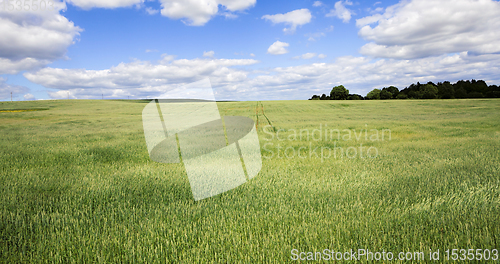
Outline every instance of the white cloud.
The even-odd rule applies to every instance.
[[[326,14],[326,17],[336,17],[340,19],[345,23],[348,23],[350,20],[352,15],[354,14],[353,11],[345,7],[345,5],[352,5],[352,2],[348,1],[339,1],[335,3],[334,8],[333,10],[332,8],[328,14]]]
[[[304,53],[306,54],[302,54],[301,56],[292,57],[295,59],[300,59],[298,58],[306,59],[310,59],[316,57],[316,53]]]
[[[288,53],[288,50],[285,48],[289,46],[289,44],[288,43],[279,41],[276,41],[268,48],[267,53],[269,54],[276,55],[280,55]]]
[[[286,33],[292,33],[296,31],[297,26],[301,26],[310,22],[312,17],[310,11],[307,9],[298,9],[284,14],[266,15],[262,16],[262,18],[270,21],[275,24],[282,23],[290,26],[290,28],[285,28],[282,30]]]
[[[328,56],[324,54],[320,54],[316,55],[316,53],[306,53],[304,54],[303,54],[299,56],[291,57],[294,59],[311,59],[316,57],[320,59],[323,59],[327,57]]]
[[[161,61],[160,59],[159,64],[165,64],[169,63],[169,62],[174,60],[176,56],[174,55],[170,55],[165,53],[161,55]]]
[[[79,7],[86,10],[93,8],[111,8],[109,9],[115,8],[126,7],[143,4],[144,0],[66,0],[66,2]]]
[[[325,33],[321,32],[317,32],[315,33],[311,33],[303,35],[307,37],[308,37],[308,41],[315,41],[322,37],[326,35]]]
[[[30,70],[44,66],[53,61],[64,57],[68,47],[73,44],[81,29],[59,14],[60,10],[64,10],[66,7],[64,3],[54,2],[55,10],[42,12],[36,11],[0,11],[0,74],[15,74],[24,70]]]
[[[240,52],[234,52],[234,55],[243,56],[248,56],[255,57],[255,54],[253,53],[248,54],[243,52],[239,53]]]
[[[309,98],[314,94],[327,93],[333,86],[342,84],[353,93],[364,95],[373,89],[394,85],[401,89],[418,81],[422,83],[430,81],[436,82],[448,80],[453,82],[462,79],[482,79],[493,85],[500,82],[498,74],[500,70],[500,55],[470,56],[466,54],[412,60],[400,60],[390,59],[374,60],[364,57],[339,57],[332,63],[315,63],[289,67],[278,67],[270,70],[270,74],[261,74],[254,78],[235,85],[237,89],[252,91],[257,95],[255,99],[304,99]],[[244,101],[250,98],[239,98]]]
[[[381,14],[374,14],[374,15],[361,18],[356,20],[356,25],[361,28],[362,27],[375,23],[384,18],[385,17]]]
[[[161,14],[172,19],[188,19],[184,23],[188,25],[196,26],[200,26],[205,24],[214,16],[218,13],[220,4],[226,12],[221,12],[220,15],[222,15],[229,19],[233,19],[238,16],[232,12],[245,10],[255,5],[256,0],[160,0],[161,5],[162,7]],[[107,8],[111,9],[116,8],[136,6],[138,8],[143,7],[148,0],[67,0],[68,3],[86,10],[94,8]],[[150,7],[146,7],[145,10],[149,15],[155,15],[161,11]]]
[[[227,10],[232,11],[241,11],[249,8],[254,6],[256,2],[256,0],[218,0],[218,3],[226,8]]]
[[[220,15],[224,16],[227,19],[234,19],[238,17],[236,14],[229,12],[222,12]]]
[[[115,97],[152,98],[174,88],[208,77],[210,78],[218,100],[242,100],[303,99],[310,98],[312,94],[326,93],[335,85],[343,84],[352,92],[364,95],[372,89],[393,85],[401,89],[414,82],[441,81],[448,80],[453,82],[462,79],[483,79],[489,84],[500,84],[500,54],[472,56],[464,52],[459,54],[445,55],[412,60],[382,59],[375,60],[365,57],[341,57],[330,63],[310,63],[297,66],[272,68],[265,71],[232,67],[256,64],[257,60],[213,59],[184,59],[162,62],[137,61],[130,63],[123,63],[105,70],[65,69],[45,68],[36,72],[23,74],[27,79],[33,82],[59,91],[48,94],[53,98],[67,98],[69,90],[71,98],[100,98],[102,93],[107,98]],[[0,95],[11,97],[8,89]],[[20,94],[27,94],[27,89]]]
[[[370,42],[362,47],[360,52],[365,55],[376,57],[406,59],[422,58],[432,56],[438,56],[449,53],[469,52],[469,54],[491,54],[500,52],[500,19],[500,5],[499,1],[483,0],[444,0],[440,1],[428,0],[414,0],[399,3],[386,9],[384,14],[377,14],[357,20],[357,26],[360,27],[359,35]]]
[[[214,0],[194,0],[186,1],[164,0],[160,0],[162,7],[161,14],[172,19],[179,19],[186,18],[188,21],[183,21],[185,24],[195,26],[201,26],[207,23],[218,11],[218,3]]]
[[[44,67],[52,61],[49,60],[38,59],[32,58],[25,58],[17,60],[5,58],[0,58],[0,74],[11,74],[13,75],[25,70],[32,70]]]
[[[98,98],[103,94],[108,97],[117,97],[136,96],[133,98],[156,96],[184,84],[193,82],[208,76],[214,84],[224,87],[228,83],[243,82],[247,77],[248,72],[231,67],[236,66],[241,66],[254,64],[259,62],[252,59],[181,59],[172,61],[170,55],[165,55],[162,60],[155,63],[148,61],[136,61],[129,63],[123,63],[105,70],[63,69],[48,67],[32,73],[25,73],[24,76],[30,81],[59,91],[48,93],[53,98],[67,98],[68,91],[76,98]]]
[[[231,1],[227,0],[160,0],[162,8],[161,10],[161,14],[172,19],[187,19],[182,21],[187,25],[196,26],[201,26],[207,23],[211,18],[217,14],[219,9],[218,6],[221,5],[228,11],[223,13],[227,18],[230,17],[229,12],[242,11],[255,5],[256,0],[235,0]]]
[[[203,55],[203,57],[207,57],[212,58],[214,57],[214,51],[210,51],[206,52],[204,50]]]
[[[154,15],[160,12],[159,11],[159,10],[154,9],[150,7],[146,7],[145,10],[149,15]]]
[[[0,100],[10,100],[11,98],[11,93],[12,91],[12,96],[15,98],[20,95],[27,93],[29,89],[23,86],[15,85],[11,85],[6,83],[6,79],[1,77],[0,78]]]
[[[333,31],[334,27],[333,25],[329,26],[330,27],[325,28],[324,32],[309,33],[304,35],[306,37],[308,37],[308,41],[316,41],[320,39],[322,37],[326,36],[326,32],[330,32]]]
[[[23,96],[25,100],[34,100],[36,99],[35,96],[29,93],[28,93]]]
[[[315,1],[313,4],[314,7],[319,7],[325,5],[320,1]]]
[[[148,53],[154,52],[158,52],[158,50],[154,49],[146,49],[145,52]]]
[[[79,97],[75,96],[81,94],[78,92],[83,92],[86,90],[80,89],[72,89],[70,90],[66,90],[52,91],[48,92],[48,93],[52,100],[53,99],[83,99],[81,98],[77,98]],[[94,98],[98,97],[96,96],[98,95],[100,99],[101,98],[104,97],[102,92],[101,94],[94,94]],[[85,99],[89,99],[92,97],[82,97]],[[107,92],[106,96],[110,95]]]

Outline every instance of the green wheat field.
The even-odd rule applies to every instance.
[[[455,100],[296,101],[233,102],[218,102],[221,116],[245,116],[257,121],[262,155],[262,169],[257,176],[241,186],[219,195],[195,203],[183,164],[160,164],[149,159],[142,124],[142,110],[148,101],[108,100],[77,100],[0,102],[0,263],[274,263],[293,262],[292,249],[300,252],[366,250],[373,252],[425,252],[425,263],[430,252],[440,250],[443,263],[446,249],[500,249],[500,99]],[[332,149],[330,157],[321,157],[322,150]]]

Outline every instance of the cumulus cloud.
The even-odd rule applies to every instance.
[[[154,15],[160,12],[159,11],[159,10],[154,9],[150,7],[146,7],[145,10],[149,15]]]
[[[79,7],[86,10],[93,8],[116,8],[133,6],[142,4],[145,0],[105,0],[107,1],[101,0],[66,0],[66,2]]]
[[[226,8],[227,10],[232,11],[241,11],[254,6],[256,2],[256,0],[218,0],[218,3]]]
[[[319,7],[325,5],[320,1],[315,1],[313,4],[314,7]]]
[[[469,54],[489,54],[500,53],[500,19],[500,2],[490,0],[445,0],[441,1],[425,0],[414,0],[402,2],[386,8],[384,14],[377,14],[357,20],[356,25],[360,27],[359,35],[370,42],[362,47],[360,51],[363,55],[384,58],[411,59],[428,57],[451,53],[469,52]]]
[[[29,93],[26,94],[22,97],[26,100],[34,100],[36,99],[35,96]]]
[[[220,15],[224,16],[227,19],[234,19],[238,17],[236,14],[229,12],[222,12]]]
[[[161,14],[172,19],[184,19],[183,22],[188,25],[193,26],[201,26],[205,24],[214,16],[218,13],[219,7],[220,4],[224,9],[230,12],[241,11],[254,6],[257,0],[160,0],[161,5],[162,7]],[[224,12],[226,17],[231,17],[228,12]]]
[[[50,11],[16,11],[0,10],[0,74],[15,74],[24,70],[30,70],[44,66],[57,59],[64,57],[68,47],[73,44],[81,29],[68,20],[63,16],[58,13],[66,8],[65,4],[60,2],[54,2],[54,10]]]
[[[253,53],[248,53],[250,54],[242,52],[238,53],[239,52],[234,52],[234,55],[244,56],[248,56],[255,57],[255,54]]]
[[[295,59],[311,59],[315,57],[316,57],[316,53],[304,53],[306,54],[302,54],[301,56],[292,57]]]
[[[27,87],[16,85],[11,85],[6,83],[6,79],[1,77],[0,78],[0,100],[10,100],[11,98],[11,93],[14,98],[15,98],[28,92],[30,91]]]
[[[233,66],[243,66],[258,63],[258,61],[251,59],[188,59],[171,60],[171,55],[165,55],[163,59],[155,63],[148,61],[136,61],[129,63],[122,63],[109,69],[103,70],[69,69],[52,68],[48,67],[32,73],[25,73],[24,76],[30,81],[59,91],[48,93],[53,98],[67,98],[68,91],[76,98],[97,98],[102,94],[109,97],[124,97],[128,96],[145,97],[158,95],[187,83],[193,82],[205,77],[210,77],[214,83],[223,86],[227,83],[243,82],[249,72],[233,68]]]
[[[203,55],[203,57],[207,57],[212,58],[214,57],[214,51],[210,51],[206,52],[204,50]]]
[[[310,33],[303,35],[306,37],[308,37],[308,41],[314,41],[318,40],[322,37],[326,36],[326,33],[329,32],[333,31],[334,27],[333,25],[329,26],[330,27],[325,28],[323,32],[320,31],[315,33]]]
[[[36,69],[41,68],[50,63],[52,61],[48,60],[32,58],[25,58],[17,60],[10,59],[6,58],[0,58],[0,74],[11,74],[13,75],[25,70],[32,70]]]
[[[278,67],[270,70],[268,74],[262,74],[235,86],[239,90],[251,91],[260,96],[253,99],[301,99],[310,98],[312,94],[319,94],[328,92],[333,86],[343,84],[353,93],[365,95],[372,89],[386,87],[392,85],[402,89],[414,82],[442,81],[446,80],[455,81],[462,79],[482,79],[493,85],[500,82],[498,74],[500,67],[500,55],[493,55],[471,56],[463,53],[450,56],[445,55],[437,57],[409,60],[383,59],[375,60],[364,57],[354,57],[350,56],[337,58],[333,63],[316,63],[287,67]],[[239,98],[243,100],[250,100],[247,98]]]
[[[86,91],[82,89],[72,89],[70,90],[69,90],[49,91],[48,93],[51,99],[83,99],[81,98],[87,99],[91,99],[92,97],[88,96],[80,98],[77,97],[78,94]],[[102,93],[97,94],[96,91],[91,91],[93,92],[89,93],[94,95],[93,97],[95,98],[100,95],[100,99],[104,97]],[[105,95],[108,96],[108,93]]]
[[[315,41],[322,37],[326,35],[325,33],[321,32],[317,32],[315,33],[309,33],[304,35],[304,36],[308,37],[308,41]]]
[[[327,55],[323,54],[319,54],[318,57],[319,59],[323,59],[327,57]]]
[[[289,46],[289,43],[278,41],[276,41],[268,48],[267,53],[269,54],[276,55],[280,55],[288,53],[288,50],[285,48]]]
[[[160,59],[159,64],[165,64],[169,63],[169,62],[174,60],[176,56],[174,55],[166,54],[166,53],[161,55],[161,61]]]
[[[339,1],[335,3],[334,8],[333,10],[332,8],[328,14],[326,14],[326,17],[336,17],[340,19],[345,23],[348,23],[350,20],[352,15],[354,14],[352,10],[348,9],[345,5],[352,5],[352,2],[351,2],[347,0],[345,1]]]
[[[282,30],[286,33],[292,33],[296,31],[297,26],[301,26],[310,22],[312,17],[310,11],[307,9],[298,9],[284,14],[266,15],[262,16],[262,18],[270,21],[275,24],[282,23],[290,26],[289,28],[285,28]]]
[[[474,56],[462,51],[462,53],[410,60],[388,59],[373,59],[366,57],[341,57],[330,63],[308,63],[296,66],[271,68],[264,71],[247,69],[243,67],[235,67],[255,64],[259,62],[251,59],[184,59],[165,61],[161,60],[155,63],[148,61],[137,61],[129,63],[123,63],[105,70],[65,69],[45,68],[33,73],[24,73],[25,78],[33,82],[58,91],[48,93],[53,98],[67,98],[69,91],[71,98],[100,98],[102,93],[107,98],[115,97],[124,98],[128,96],[135,98],[153,98],[170,90],[206,77],[210,78],[218,100],[306,99],[312,95],[324,93],[336,85],[343,84],[353,93],[365,95],[372,89],[393,85],[401,89],[417,81],[424,83],[428,81],[456,81],[462,79],[481,79],[491,84],[500,84],[500,54],[490,54]],[[10,95],[8,89],[0,94],[5,97]],[[26,94],[29,90],[22,90],[19,94]]]

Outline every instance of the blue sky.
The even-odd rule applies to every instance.
[[[11,91],[15,100],[54,99],[98,99],[103,93],[106,98],[153,98],[169,90],[209,77],[218,100],[255,100],[306,99],[315,94],[328,93],[333,86],[342,84],[352,92],[364,95],[372,89],[392,85],[402,88],[414,82],[472,79],[482,79],[491,84],[500,84],[500,5],[499,1],[487,0],[316,1],[196,0],[181,1],[177,0],[87,0],[49,1],[55,10],[33,10],[39,1],[28,1],[21,12],[15,1],[12,7],[0,0],[0,100],[10,100]]]

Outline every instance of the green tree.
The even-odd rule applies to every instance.
[[[500,87],[496,85],[490,85],[489,87],[489,91],[487,92],[486,97],[491,98],[500,98]]]
[[[473,92],[468,93],[467,96],[469,98],[482,98],[485,96],[482,93],[473,91]]]
[[[393,96],[392,93],[384,89],[380,92],[380,99],[392,99]]]
[[[413,99],[420,99],[419,95],[420,97],[419,93],[415,92],[417,91],[411,90],[408,93],[408,98]]]
[[[333,100],[346,100],[349,94],[349,90],[348,90],[342,85],[337,86],[333,87],[330,93],[330,99]]]
[[[457,88],[459,89],[455,89],[455,97],[458,98],[466,98],[467,96],[467,91],[462,87]]]
[[[471,93],[472,92],[481,93],[483,96],[481,96],[479,97],[484,97],[485,94],[488,92],[489,88],[485,81],[481,80],[477,80],[477,81],[473,79],[471,83],[472,89]]]
[[[398,94],[396,98],[399,99],[408,99],[408,96],[404,93],[402,92]]]
[[[455,92],[453,87],[449,81],[446,81],[442,83],[438,83],[438,87],[437,85],[438,91],[438,98],[443,99],[451,99],[455,98]]]
[[[472,86],[470,81],[469,80],[463,81],[465,80],[460,80],[453,84],[453,85],[456,94],[454,95],[458,98],[467,98],[467,94],[470,92],[472,92]],[[465,96],[464,94],[465,91]]]
[[[363,100],[363,97],[361,95],[355,94],[349,94],[347,98],[347,100]]]
[[[389,86],[391,87],[386,87],[382,89],[382,91],[386,91],[391,93],[392,94],[392,98],[395,99],[396,99],[396,98],[399,93],[400,92],[398,88],[394,86]],[[389,99],[391,98],[386,98]]]
[[[437,87],[431,84],[426,84],[421,87],[419,92],[421,93],[421,98],[424,99],[433,99],[437,98],[438,91]]]
[[[373,89],[373,90],[369,92],[366,96],[366,99],[373,100],[380,99],[380,95],[381,91],[380,89]]]

